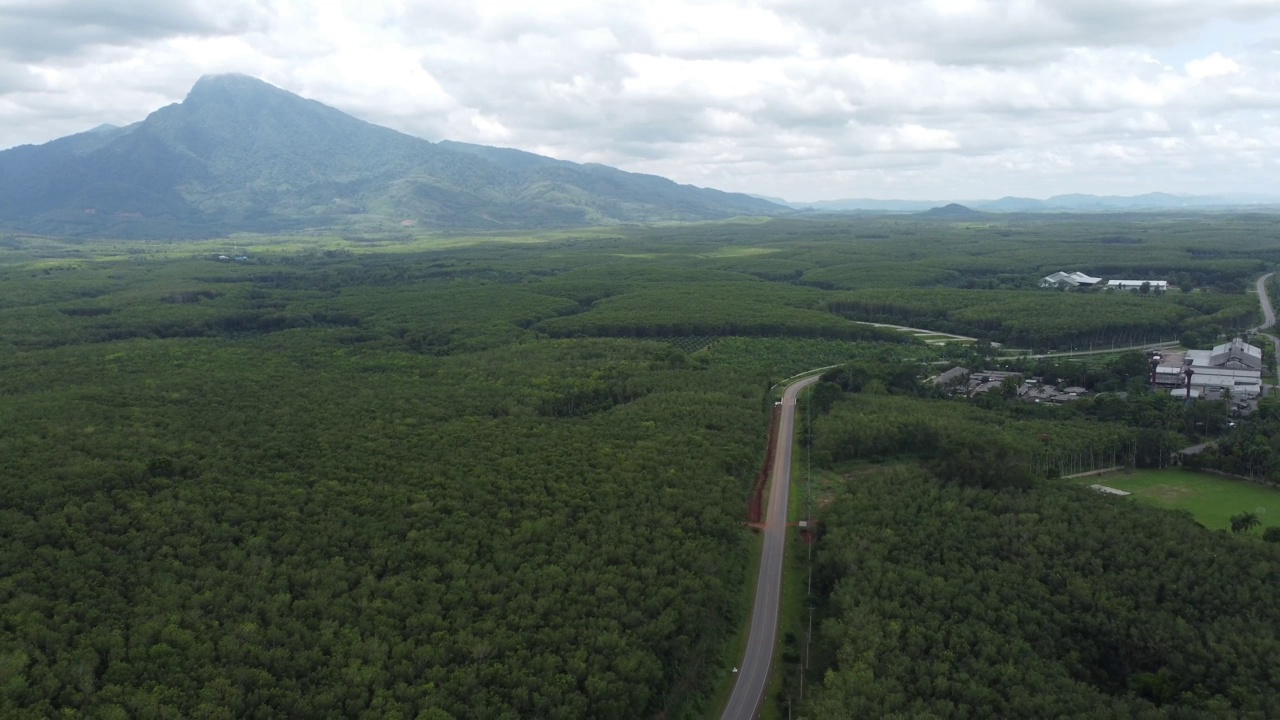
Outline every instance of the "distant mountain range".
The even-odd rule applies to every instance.
[[[964,207],[979,211],[1001,213],[1083,212],[1116,212],[1178,210],[1202,210],[1216,208],[1280,207],[1280,195],[1244,194],[1204,195],[1176,195],[1158,192],[1132,196],[1102,196],[1086,194],[1057,195],[1044,200],[1018,197],[1006,197],[995,200],[960,200]],[[947,205],[951,201],[909,200],[852,199],[809,202],[790,202],[777,198],[770,198],[775,202],[800,210],[835,212],[868,212],[917,213]]]
[[[63,235],[138,237],[214,235],[237,231],[270,232],[305,228],[351,226],[492,229],[720,219],[736,216],[787,213],[790,209],[751,196],[695,187],[597,164],[577,164],[515,150],[444,141],[434,143],[356,119],[337,110],[243,75],[202,77],[181,103],[161,108],[142,121],[126,127],[104,126],[37,146],[23,146],[0,152],[0,229]]]

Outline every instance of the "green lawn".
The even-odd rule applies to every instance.
[[[1201,523],[1210,529],[1230,529],[1230,516],[1246,511],[1256,512],[1264,527],[1280,526],[1280,490],[1241,480],[1236,480],[1205,473],[1176,469],[1163,470],[1137,470],[1079,479],[1075,482],[1085,485],[1099,484],[1130,492],[1140,500],[1164,507],[1187,510]]]

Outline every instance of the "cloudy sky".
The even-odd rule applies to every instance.
[[[700,185],[806,200],[856,197],[953,199],[1082,192],[1132,194],[1159,190],[1185,193],[1274,192],[1280,187],[1280,0],[625,0],[0,0],[0,148],[45,141],[104,123],[127,124],[181,98],[201,74],[243,72],[377,123],[432,140],[444,138],[520,148],[578,162],[600,162]]]

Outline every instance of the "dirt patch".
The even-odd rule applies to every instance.
[[[775,406],[772,411],[768,439],[768,443],[763,466],[756,478],[749,502],[748,513],[748,523],[761,523],[763,519],[763,498],[764,490],[768,482],[770,471],[773,462],[780,414],[780,406]]]

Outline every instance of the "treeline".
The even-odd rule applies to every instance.
[[[1240,419],[1231,432],[1208,446],[1203,453],[1186,458],[1189,467],[1214,469],[1241,476],[1273,483],[1280,483],[1280,400],[1273,396],[1269,396],[1260,401],[1257,412],[1248,417]]]
[[[759,282],[727,282],[723,283],[686,283],[651,286],[602,299],[584,312],[546,320],[532,327],[538,331],[554,337],[595,336],[618,337],[660,337],[685,335],[814,337],[882,342],[915,342],[911,337],[896,331],[848,321],[822,311],[818,306],[822,293],[805,289]]]
[[[955,456],[967,454],[975,468],[983,464],[1012,464],[1030,477],[1054,477],[1121,465],[1160,467],[1168,463],[1169,454],[1187,444],[1173,431],[1074,417],[1068,411],[1054,419],[1030,415],[1036,411],[1003,413],[964,402],[910,397],[865,392],[837,399],[826,413],[820,413],[814,422],[814,461],[826,465],[863,461],[880,461],[905,455],[927,462],[951,461]],[[1013,484],[1026,485],[1019,478]]]
[[[931,289],[856,291],[828,301],[825,306],[833,313],[854,320],[894,323],[975,336],[1017,347],[1037,349],[1079,349],[1129,346],[1175,339],[1187,331],[1218,334],[1253,324],[1259,310],[1251,298],[1216,295],[1168,295],[1157,297],[1130,293],[1096,294]]]
[[[808,718],[1022,717],[1269,718],[1280,690],[1273,659],[1280,655],[1280,547],[1205,531],[1186,517],[1071,486],[1041,481],[1031,490],[995,491],[941,481],[922,469],[863,473],[844,485],[821,514],[813,580],[819,609],[813,657],[826,668],[798,716]]]

